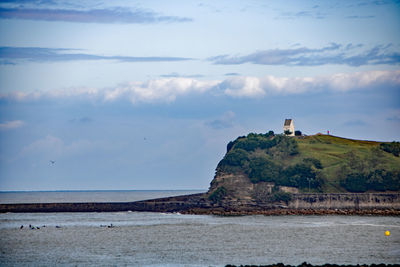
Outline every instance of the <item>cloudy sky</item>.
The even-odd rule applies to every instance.
[[[329,131],[335,135],[351,138],[384,141],[400,141],[400,1],[176,1],[136,1],[2,0],[0,7],[0,190],[193,189],[207,189],[219,160],[224,156],[227,142],[250,132],[264,133],[271,130],[281,134],[284,118],[293,118],[297,129],[307,134]]]

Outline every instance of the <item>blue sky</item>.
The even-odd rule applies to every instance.
[[[351,138],[385,141],[400,140],[400,1],[108,1],[70,1],[38,0],[10,1],[0,2],[0,190],[187,189],[207,189],[219,160],[224,156],[227,142],[250,132],[263,133],[272,130],[281,134],[284,118],[293,118],[297,129],[307,134],[329,131],[335,135]]]

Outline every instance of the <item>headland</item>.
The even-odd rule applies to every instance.
[[[298,136],[276,135],[271,131],[265,134],[248,134],[228,143],[226,155],[217,165],[216,172],[209,189],[206,193],[131,202],[87,203],[46,203],[0,204],[0,212],[104,212],[125,211],[174,212],[192,214],[243,215],[251,214],[280,215],[340,214],[349,215],[400,215],[400,160],[399,153],[400,143],[396,142],[391,143],[348,139],[329,135]]]

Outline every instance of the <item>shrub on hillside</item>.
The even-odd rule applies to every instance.
[[[377,191],[385,191],[386,189],[384,180],[387,175],[386,171],[382,169],[378,169],[370,173],[367,180],[367,188],[370,189]]]
[[[284,169],[283,164],[280,163],[280,160],[298,153],[298,146],[295,139],[281,135],[275,136],[272,130],[265,134],[259,134],[251,133],[245,137],[240,137],[235,140],[230,142],[227,147],[228,152],[225,156],[219,163],[217,167],[217,172],[234,173],[243,172],[247,174],[253,183],[264,182],[274,182],[281,185],[300,187],[308,187],[310,184],[312,188],[318,188],[322,185],[316,177],[316,169],[322,168],[321,161],[314,159],[308,159],[303,163]],[[260,155],[254,156],[253,152],[258,149],[266,152],[265,156]]]
[[[400,189],[400,172],[387,172],[386,176],[384,178],[385,189],[387,190],[394,191],[399,191]]]
[[[321,161],[317,159],[313,158],[307,158],[303,159],[303,162],[308,165],[311,166],[313,166],[318,169],[323,169],[323,167]]]
[[[307,188],[320,189],[322,185],[322,180],[319,176],[317,171],[310,166],[303,163],[300,163],[293,166],[289,166],[289,167],[285,169],[279,180],[277,181],[279,185],[292,186],[300,188]]]
[[[271,137],[275,136],[274,131],[272,131],[270,130],[267,134],[266,132],[266,137]]]
[[[248,154],[245,150],[241,149],[234,149],[236,150],[231,150],[230,152],[226,154],[224,158],[220,161],[219,165],[224,165],[239,166],[243,166],[248,160]]]
[[[378,169],[374,171],[369,173],[367,181],[367,186],[369,190],[380,191],[385,191],[387,190],[392,191],[396,191],[400,190],[400,173],[390,172],[392,171],[387,171],[383,169]]]
[[[239,139],[235,145],[235,149],[242,149],[246,151],[251,152],[257,149],[268,149],[276,145],[276,141],[274,137],[274,139],[269,139],[270,135],[268,134],[265,135],[261,134],[257,134],[251,133],[245,138],[240,140]]]
[[[344,166],[337,172],[338,178],[339,176],[341,180],[340,185],[350,192],[365,192],[369,190],[374,191],[396,191],[400,190],[400,172],[396,171],[388,171],[384,168],[378,168],[370,170],[371,171],[365,170],[360,172],[359,170],[352,168],[347,167],[349,166]]]
[[[232,141],[229,142],[227,146],[227,153],[231,150],[236,143],[241,139],[246,138],[245,136],[239,136],[236,140]]]
[[[232,149],[231,151],[227,153],[224,157],[219,163],[217,167],[217,172],[221,171],[224,172],[229,173],[233,173],[237,172],[244,171],[247,169],[248,161],[249,161],[248,154],[245,150],[241,149]]]
[[[251,181],[251,182],[255,183],[262,182],[275,182],[278,177],[279,177],[280,173],[280,168],[276,164],[269,160],[265,158],[261,157],[258,157],[251,160],[249,166],[249,172],[248,174]]]
[[[215,203],[217,203],[221,202],[222,199],[227,195],[227,191],[225,187],[221,186],[222,187],[218,187],[208,198],[210,200]]]
[[[400,156],[400,142],[396,142],[394,141],[390,143],[382,143],[380,146],[381,149],[398,157]]]
[[[274,138],[275,141],[276,139],[276,147],[279,152],[285,157],[289,156],[293,156],[299,153],[298,149],[298,145],[295,139],[285,136],[279,135]]]
[[[347,190],[351,192],[362,193],[362,192],[366,192],[368,189],[367,178],[364,174],[360,173],[350,173],[343,181],[342,179],[341,185]]]

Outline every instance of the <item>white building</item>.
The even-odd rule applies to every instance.
[[[294,123],[292,119],[285,119],[283,130],[284,133],[288,131],[290,132],[290,134],[286,134],[286,135],[291,136],[295,136],[295,128]]]

